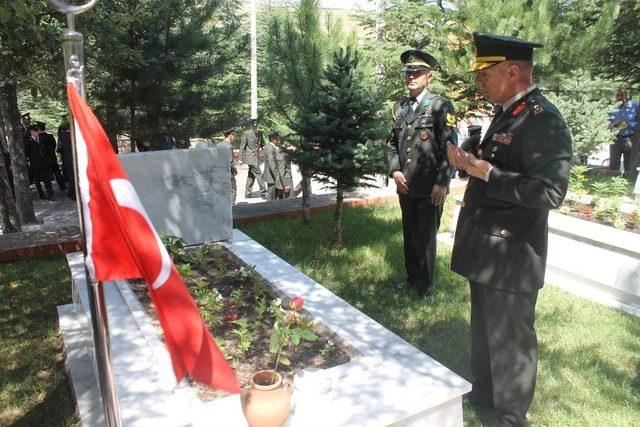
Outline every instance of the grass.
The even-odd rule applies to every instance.
[[[400,209],[393,203],[374,207],[344,209],[345,245],[341,248],[332,247],[326,243],[332,227],[332,213],[327,211],[314,216],[312,226],[301,226],[298,219],[277,220],[244,226],[243,231],[365,313],[463,377],[470,380],[469,357],[470,336],[468,323],[470,306],[468,284],[465,279],[449,270],[451,249],[441,243],[439,250],[435,290],[437,303],[433,306],[424,305],[413,293],[394,293],[392,285],[404,279]],[[538,381],[534,401],[529,412],[529,419],[534,425],[575,426],[607,426],[638,425],[640,418],[640,319],[581,299],[552,286],[546,286],[538,298],[536,323],[539,345]],[[465,406],[465,422],[469,425],[478,425],[486,421],[490,414],[476,413],[473,408]],[[452,208],[450,204],[445,211],[442,230],[447,228]]]
[[[71,302],[71,286],[69,269],[63,257],[49,260],[37,260],[8,263],[0,265],[0,425],[29,426],[58,426],[78,424],[79,420],[75,412],[75,404],[65,371],[62,340],[58,332],[58,320],[56,306]]]

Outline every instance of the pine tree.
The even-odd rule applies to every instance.
[[[559,110],[563,116],[571,132],[573,150],[574,154],[579,156],[583,159],[600,149],[603,145],[611,143],[615,136],[615,130],[609,126],[609,112],[615,107],[610,103],[606,102],[613,88],[612,82],[591,76],[588,72],[577,70],[560,82],[561,91],[555,93],[550,91],[546,94]]]
[[[358,61],[357,51],[339,49],[334,54],[333,63],[325,67],[323,80],[316,97],[299,110],[296,130],[302,137],[305,145],[304,150],[291,152],[292,159],[295,163],[300,158],[313,162],[313,171],[319,181],[336,190],[335,228],[332,240],[337,245],[342,245],[343,237],[341,218],[345,192],[359,187],[372,186],[373,178],[369,175],[379,172],[384,158],[382,147],[372,142],[381,136],[381,125],[378,113],[379,105],[372,93],[363,86],[357,73]]]

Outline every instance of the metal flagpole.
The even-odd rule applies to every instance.
[[[101,392],[106,425],[112,427],[118,427],[122,425],[113,369],[110,354],[108,319],[102,282],[92,282],[85,262],[85,276],[88,288],[91,322],[95,353],[94,362],[98,372],[98,381]],[[83,50],[83,37],[81,33],[75,31],[75,16],[93,7],[97,0],[89,0],[84,5],[76,6],[69,5],[60,0],[46,0],[51,7],[67,16],[68,28],[63,35],[63,50],[65,62],[66,81],[74,85],[84,100],[85,98],[83,70],[84,65]],[[69,111],[68,116],[72,141],[72,149],[74,181],[77,207],[79,213],[81,237],[84,255],[86,261],[87,252],[83,220],[84,216],[81,194],[79,188],[76,137],[73,114]]]
[[[251,17],[251,70],[251,119],[258,119],[258,97],[257,74],[257,4],[257,0],[251,0],[251,9],[250,13]]]

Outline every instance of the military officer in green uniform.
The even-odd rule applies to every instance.
[[[245,198],[250,198],[255,180],[257,182],[263,197],[266,197],[266,189],[259,163],[259,152],[264,144],[261,132],[259,130],[259,124],[257,119],[251,119],[251,128],[247,130],[242,134],[240,144],[240,152],[241,158],[245,159],[248,169],[245,191]]]
[[[427,302],[433,302],[433,284],[435,272],[436,248],[436,234],[439,227],[442,211],[452,173],[447,156],[447,141],[457,144],[455,128],[456,122],[452,103],[447,99],[433,94],[427,89],[432,77],[431,70],[437,63],[434,57],[423,51],[411,49],[402,53],[401,60],[409,96],[404,97],[392,107],[393,126],[388,143],[389,173],[396,183],[402,215],[405,264],[408,279],[396,288],[414,287]]]
[[[527,411],[533,399],[537,367],[537,341],[534,325],[536,299],[544,281],[547,250],[547,223],[549,210],[560,207],[567,190],[572,149],[569,130],[557,108],[547,100],[533,83],[533,49],[543,46],[515,38],[473,33],[477,58],[469,70],[477,72],[476,81],[488,102],[496,104],[498,111],[484,137],[471,153],[449,145],[449,159],[455,168],[466,171],[470,176],[456,230],[452,259],[452,269],[470,280],[471,296],[471,368],[474,378],[473,389],[469,398],[471,404],[491,407],[496,410],[499,425],[525,425]]]
[[[276,158],[276,166],[279,179],[276,184],[276,199],[285,199],[290,197],[293,185],[291,167],[291,161],[288,155],[285,151],[285,149],[290,147],[291,138],[287,136],[281,139],[281,145],[277,145]]]
[[[264,180],[267,186],[266,195],[266,200],[274,200],[276,197],[276,189],[279,182],[279,178],[276,161],[277,148],[276,144],[278,143],[279,137],[278,133],[274,131],[271,131],[268,136],[268,141],[264,148],[265,154],[265,163],[263,175]]]

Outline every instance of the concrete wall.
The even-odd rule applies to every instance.
[[[231,152],[223,147],[203,148],[123,154],[119,157],[151,220],[157,231],[184,238],[189,245],[212,241],[229,240],[232,235],[232,223],[230,169]]]

